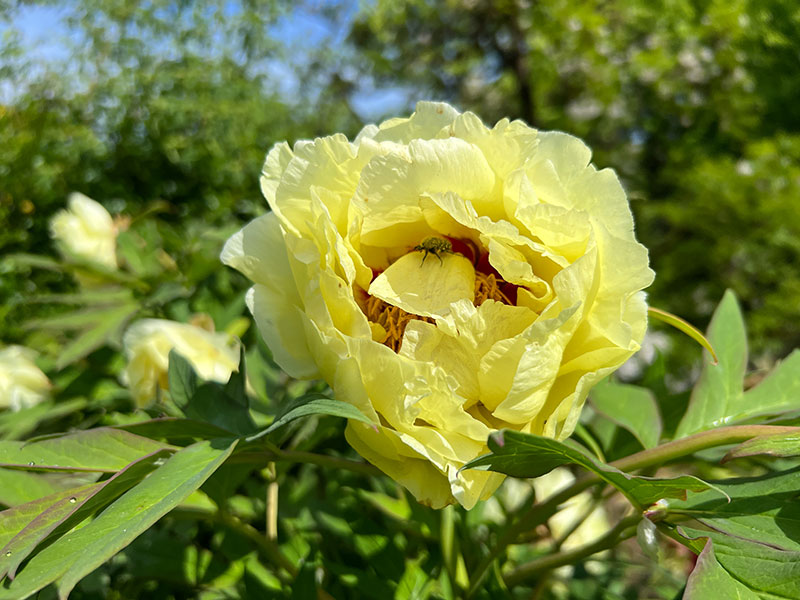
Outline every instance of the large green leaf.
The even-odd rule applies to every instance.
[[[55,477],[49,473],[33,473],[14,469],[0,468],[0,503],[9,506],[17,506],[60,491],[75,486],[61,477]]]
[[[609,465],[600,462],[585,453],[575,445],[539,436],[507,430],[490,435],[488,442],[491,453],[477,458],[464,465],[463,469],[472,468],[495,471],[522,478],[538,477],[563,464],[577,464],[591,471],[623,493],[635,506],[644,507],[664,498],[685,498],[687,490],[698,491],[710,489],[710,485],[693,476],[684,476],[666,479],[637,476],[625,473]]]
[[[800,505],[797,501],[800,491],[800,467],[788,471],[770,474],[755,478],[751,477],[715,483],[716,487],[730,497],[730,501],[713,492],[704,492],[690,495],[685,501],[678,500],[670,502],[668,512],[692,517],[704,525],[722,533],[755,543],[766,544],[771,547],[800,552]]]
[[[699,379],[692,392],[689,406],[676,431],[675,438],[680,438],[707,429],[727,423],[743,410],[743,380],[747,363],[747,345],[745,328],[742,314],[735,296],[732,291],[728,290],[716,310],[709,326],[707,336],[716,350],[719,360],[716,365],[709,354],[704,354],[703,369]]]
[[[11,441],[0,441],[0,465],[53,470],[116,472],[135,460],[159,450],[169,448],[165,444],[118,429],[106,428],[97,428],[29,442]]]
[[[713,542],[709,540],[698,557],[697,562],[688,580],[683,600],[707,600],[715,598],[737,600],[761,600],[760,596],[751,589],[738,581],[719,564],[714,553]]]
[[[100,482],[65,491],[0,513],[0,536],[9,533],[9,529],[16,525],[21,525],[7,542],[0,543],[0,579],[8,572],[13,579],[17,567],[44,538],[59,527],[69,528],[97,510],[140,481],[161,461],[170,456],[166,450],[160,450],[129,465],[108,479]],[[10,513],[8,521],[3,521],[4,512]],[[22,522],[25,516],[33,517],[26,522]]]
[[[590,400],[595,409],[607,418],[632,433],[645,448],[651,448],[657,445],[661,434],[662,424],[657,402],[652,392],[645,388],[610,381],[606,380],[593,388],[591,392]]]
[[[374,424],[357,408],[351,404],[313,393],[305,395],[286,404],[268,427],[247,439],[247,441],[252,441],[268,435],[283,426],[299,418],[314,415],[327,415],[357,420],[369,424]]]
[[[79,580],[110,558],[192,493],[225,461],[236,445],[236,440],[213,440],[198,442],[176,453],[138,485],[128,491],[105,509],[98,517],[79,529],[68,532],[33,557],[24,567],[13,582],[0,590],[0,600],[21,600],[59,579],[59,596],[64,599]]]
[[[710,561],[711,551],[706,556],[701,570],[688,585],[686,598],[700,600],[707,598],[735,598],[772,600],[800,598],[800,552],[774,548],[768,545],[755,543],[709,531],[680,527],[681,532],[691,540],[707,538],[706,547],[713,543],[713,556],[720,568],[716,568]],[[730,595],[730,591],[736,591],[737,595]],[[731,578],[738,585],[731,585]],[[702,595],[709,591],[711,595]]]

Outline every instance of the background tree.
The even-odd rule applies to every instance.
[[[564,130],[585,139],[594,151],[597,164],[615,168],[623,178],[636,212],[639,238],[650,248],[657,279],[650,293],[653,302],[703,325],[725,288],[732,287],[741,298],[752,329],[756,353],[782,356],[800,341],[798,265],[800,261],[800,214],[797,210],[800,109],[800,78],[795,76],[800,44],[800,9],[790,0],[761,2],[705,0],[556,2],[464,0],[395,2],[378,1],[360,14],[349,35],[362,71],[370,73],[381,86],[403,86],[411,95],[443,98],[482,115],[488,122],[504,116],[520,117],[540,128]]]

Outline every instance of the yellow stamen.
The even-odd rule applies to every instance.
[[[418,316],[407,312],[397,307],[393,306],[374,296],[369,296],[362,307],[369,321],[376,323],[386,331],[386,335],[379,342],[398,352],[402,343],[403,334],[408,323],[412,320],[421,320],[430,323],[434,322],[432,318]]]
[[[490,299],[504,303],[508,305],[514,305],[509,299],[501,290],[499,286],[504,280],[499,280],[492,274],[487,275],[476,270],[474,306],[480,306],[485,300]]]

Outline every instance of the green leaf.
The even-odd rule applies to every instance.
[[[58,579],[59,598],[65,599],[77,582],[122,549],[199,487],[228,457],[236,445],[236,440],[200,441],[176,453],[138,485],[128,491],[109,506],[96,518],[80,529],[70,531],[37,554],[24,567],[10,585],[0,590],[0,600],[19,600],[32,594]]]
[[[8,441],[0,441],[0,465],[51,470],[114,472],[121,470],[130,463],[146,455],[170,447],[161,443],[117,429],[107,428],[96,428],[30,442]]]
[[[89,290],[83,289],[79,292],[75,293],[45,293],[31,296],[25,299],[30,302],[43,303],[74,304],[75,305],[94,305],[98,306],[107,305],[115,305],[125,301],[129,301],[133,299],[131,291],[125,288],[112,287],[110,288],[103,288],[96,290]]]
[[[675,439],[727,423],[745,408],[743,400],[743,380],[747,363],[747,345],[745,328],[741,311],[733,292],[728,290],[716,310],[709,326],[708,337],[717,352],[719,361],[716,365],[708,354],[704,355],[703,369],[699,379],[692,392],[689,406],[676,431]]]
[[[751,598],[767,600],[800,598],[800,552],[777,549],[764,544],[754,543],[712,532],[681,526],[680,532],[690,539],[709,538],[703,551],[713,544],[712,551],[719,569],[706,557],[696,582],[690,582],[687,588],[687,597],[699,600],[707,598]],[[728,591],[734,591],[740,595],[729,595]],[[731,585],[728,578],[732,579],[737,585]],[[712,592],[711,596],[702,594],[706,592]],[[721,587],[715,588],[715,584]]]
[[[777,365],[768,376],[763,379],[758,385],[745,392],[739,411],[736,416],[736,420],[767,414],[774,414],[797,409],[800,396],[800,350],[795,350],[784,360]]]
[[[4,547],[0,542],[0,579],[8,571],[10,579],[14,576],[16,569],[21,563],[45,537],[58,528],[68,530],[131,487],[143,479],[158,463],[169,456],[166,450],[160,450],[129,465],[107,480],[73,489],[9,510],[23,509],[23,506],[41,509],[25,524]],[[0,521],[0,531],[5,531],[4,526]],[[30,514],[29,510],[18,514]]]
[[[787,457],[800,456],[800,428],[798,432],[782,433],[755,437],[740,444],[729,451],[722,460],[723,463],[736,458],[746,457],[758,455],[765,455],[777,457]]]
[[[233,434],[244,435],[252,433],[256,428],[249,411],[249,402],[245,392],[243,355],[240,361],[241,373],[233,372],[225,385],[214,382],[201,382],[188,361],[173,350],[170,354],[170,367],[168,372],[170,395],[170,399],[183,414],[190,419],[211,424]]]
[[[180,441],[200,439],[212,439],[227,436],[230,432],[213,424],[194,420],[171,417],[163,417],[155,419],[124,425],[115,426],[114,428],[124,430],[137,435],[158,440],[165,440]]]
[[[657,402],[653,394],[645,388],[613,382],[606,380],[592,388],[590,399],[596,410],[610,420],[631,432],[645,448],[651,448],[657,445],[661,434],[662,424]]]
[[[127,323],[140,309],[139,304],[126,304],[107,311],[96,311],[104,313],[102,320],[98,320],[96,324],[73,340],[63,348],[56,363],[56,368],[60,370],[66,366],[86,356],[103,345],[116,341],[121,335],[123,329]]]
[[[49,508],[57,504],[62,500],[68,500],[72,497],[78,497],[89,492],[96,486],[102,484],[88,484],[81,487],[59,491],[13,507],[0,512],[0,548],[4,548],[4,552],[0,554],[0,564],[2,563],[6,545],[31,522],[41,515]]]
[[[252,441],[265,436],[296,419],[313,415],[328,415],[357,420],[372,425],[373,423],[358,409],[354,405],[344,402],[328,398],[319,394],[306,394],[286,404],[276,416],[272,424],[263,430],[247,439],[247,441]]]
[[[707,338],[695,327],[683,319],[675,315],[664,310],[649,306],[648,311],[649,317],[659,320],[674,327],[694,340],[709,352],[715,363],[718,360],[713,347]]]
[[[199,379],[189,361],[179,354],[175,349],[169,351],[168,382],[171,400],[180,408],[187,406],[196,392]]]
[[[464,465],[462,469],[473,468],[496,471],[520,478],[538,477],[563,464],[577,464],[593,472],[624,494],[635,506],[645,507],[663,498],[685,498],[687,490],[698,491],[710,489],[710,485],[693,476],[684,476],[673,478],[651,478],[627,474],[609,465],[600,462],[585,453],[575,445],[539,436],[508,430],[503,430],[490,436],[488,442],[491,453],[477,458]]]
[[[103,483],[95,483],[60,492],[0,512],[0,580],[9,572],[13,578],[13,571],[45,536],[62,522],[90,497],[103,487]]]
[[[110,319],[115,320],[123,308],[130,311],[140,308],[137,303],[124,303],[101,309],[95,307],[71,312],[51,317],[30,320],[25,323],[25,327],[29,329],[49,329],[61,331],[66,330],[79,330],[99,327],[106,321]]]
[[[54,420],[78,411],[85,407],[88,402],[84,399],[71,399],[73,400],[55,402],[51,401],[46,401],[18,411],[8,411],[0,412],[0,437],[8,439],[19,439],[24,437],[44,421]]]
[[[31,473],[19,470],[0,468],[0,503],[9,506],[17,506],[60,491],[67,487],[72,487],[69,481],[65,481],[61,478],[55,477],[50,474]]]
[[[730,501],[713,492],[704,492],[690,495],[685,501],[677,500],[669,502],[667,513],[692,517],[703,525],[723,534],[776,548],[800,552],[800,504],[796,501],[800,491],[800,467],[788,471],[768,474],[757,478],[750,477],[715,483],[715,487],[728,496]]]
[[[698,557],[695,567],[689,577],[683,600],[707,600],[712,598],[744,600],[760,600],[760,596],[755,593],[749,588],[732,577],[718,562],[715,555],[712,541],[708,539],[703,550]]]

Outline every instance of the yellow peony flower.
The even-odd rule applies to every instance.
[[[101,204],[80,193],[72,193],[68,200],[68,209],[62,210],[53,217],[50,223],[51,234],[61,248],[76,256],[93,261],[113,269],[117,268],[116,251],[116,243],[117,229],[110,214]]]
[[[646,328],[645,288],[653,280],[646,249],[636,242],[627,198],[614,172],[590,165],[590,151],[580,140],[560,132],[539,132],[518,121],[503,120],[488,129],[473,112],[460,114],[448,104],[421,102],[412,116],[365,127],[352,143],[343,135],[274,146],[266,159],[260,184],[273,212],[250,223],[227,242],[220,259],[254,281],[247,302],[278,364],[295,378],[324,377],[340,400],[355,404],[375,425],[349,422],[346,439],[361,455],[408,488],[420,502],[439,508],[455,500],[468,508],[491,495],[503,478],[500,474],[458,469],[466,462],[486,452],[489,433],[504,427],[561,439],[572,433],[590,387],[616,369],[638,349]]]
[[[239,343],[225,333],[215,333],[194,325],[159,319],[144,319],[136,322],[127,329],[123,337],[124,354],[128,360],[122,379],[130,389],[137,406],[144,406],[155,399],[157,386],[163,391],[168,391],[169,352],[173,349],[187,360],[202,379],[225,383],[233,371],[238,371],[239,357]]]
[[[48,397],[51,385],[46,375],[36,366],[34,359],[36,354],[33,350],[20,346],[12,345],[0,350],[0,409],[8,408],[15,411],[34,406]]]

